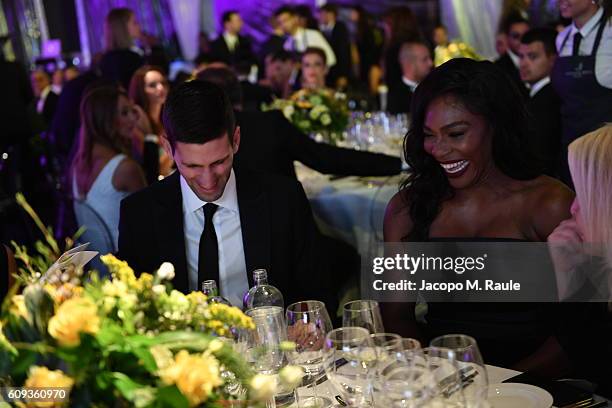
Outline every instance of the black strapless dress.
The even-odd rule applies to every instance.
[[[485,362],[497,366],[509,367],[536,351],[545,341],[549,336],[554,334],[556,325],[558,304],[544,303],[495,303],[476,302],[472,303],[429,303],[427,313],[425,317],[427,323],[420,326],[429,339],[446,334],[458,333],[470,335],[477,340]],[[430,242],[528,242],[524,240],[500,238],[430,238]]]

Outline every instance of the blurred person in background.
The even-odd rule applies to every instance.
[[[522,36],[530,29],[529,22],[519,14],[511,14],[502,21],[502,25],[503,31],[506,35],[507,43],[507,48],[506,53],[500,56],[495,62],[518,87],[525,96],[527,95],[527,89],[520,76],[519,65],[519,58],[518,54],[520,49]]]
[[[350,34],[344,22],[338,20],[338,7],[333,4],[326,4],[319,9],[319,15],[320,29],[326,38],[333,50],[336,56],[337,62],[334,66],[330,68],[327,78],[327,85],[333,88],[343,90],[347,88],[352,77],[351,42]]]
[[[91,250],[116,252],[117,246],[120,202],[126,196],[145,187],[146,183],[143,171],[139,164],[131,158],[130,152],[132,135],[137,123],[137,116],[127,94],[116,86],[106,85],[90,89],[84,96],[80,111],[81,117],[81,124],[78,149],[72,161],[70,175],[70,186],[74,197],[82,201],[98,215],[96,216],[90,211],[81,211],[75,200],[75,213],[79,226],[86,226],[86,239],[92,239]],[[113,248],[107,248],[105,242],[101,240],[107,235],[106,230],[110,233]],[[98,221],[98,216],[103,222],[105,229]]]
[[[318,30],[301,27],[298,20],[298,16],[294,8],[287,6],[283,6],[275,11],[275,16],[277,17],[279,24],[283,31],[288,37],[284,45],[285,50],[293,52],[297,54],[303,53],[309,47],[317,47],[325,51],[328,66],[331,67],[336,64],[336,57],[331,47],[325,38]]]
[[[275,96],[279,98],[285,98],[289,97],[293,90],[298,73],[298,68],[296,63],[292,54],[285,50],[281,50],[269,55],[265,59],[265,77],[260,81],[260,85],[267,86],[271,88]]]
[[[555,177],[558,169],[561,134],[560,99],[554,90],[550,82],[550,77],[557,55],[555,43],[556,31],[551,28],[537,28],[529,31],[522,37],[521,44],[519,51],[521,80],[529,85],[529,96],[527,107],[530,114],[529,118],[532,135],[530,139],[533,153],[541,160],[546,174]]]
[[[475,51],[473,48],[461,41],[449,41],[448,32],[445,26],[440,24],[434,28],[432,38],[435,46],[434,51],[434,66],[438,66],[453,58],[457,58],[462,57],[480,60],[481,58]]]
[[[395,84],[389,87],[388,102],[387,111],[392,114],[409,113],[411,108],[412,96],[419,83],[425,79],[433,67],[430,51],[427,45],[422,42],[413,41],[402,44],[398,58],[402,72],[401,82]]]
[[[326,62],[326,56],[323,50],[315,47],[308,47],[302,55],[301,62],[301,79],[302,88],[312,90],[321,90],[326,88],[326,77],[329,71]]]
[[[213,60],[223,62],[233,67],[244,64],[252,65],[256,65],[257,59],[253,51],[251,41],[247,36],[241,34],[244,23],[239,13],[235,10],[230,10],[223,13],[221,22],[223,31],[216,40],[211,43],[211,56]]]
[[[354,65],[358,67],[358,77],[359,81],[367,85],[368,89],[371,94],[376,94],[378,85],[380,84],[383,74],[381,64],[382,52],[384,45],[384,35],[375,25],[372,16],[360,5],[355,5],[351,7],[350,19],[356,27],[355,36],[356,53],[353,53]]]
[[[262,45],[259,52],[260,60],[265,61],[268,56],[284,49],[285,38],[284,33],[278,22],[277,18],[273,15],[268,18],[268,20],[270,27],[270,34],[266,40]]]
[[[402,45],[406,42],[422,40],[422,35],[416,17],[411,9],[406,6],[396,6],[388,10],[383,17],[383,26],[385,30],[386,42],[384,54],[384,71],[385,83],[390,87],[401,82],[402,70],[399,61],[399,52]]]
[[[131,78],[134,72],[144,64],[144,53],[136,44],[136,40],[141,37],[141,29],[134,13],[130,8],[114,8],[107,15],[104,24],[104,33],[105,51],[99,63],[99,67],[102,77],[112,80],[120,82],[124,89],[128,89]]]
[[[158,138],[162,136],[163,128],[160,119],[162,106],[166,99],[169,89],[169,84],[167,79],[160,68],[152,66],[143,66],[135,72],[130,84],[129,94],[130,98],[138,112],[138,125],[133,140],[134,156],[143,166],[148,184],[156,182],[159,176],[166,176],[171,173],[173,163],[171,158],[163,152]]]
[[[296,5],[294,8],[296,15],[297,19],[297,23],[299,27],[306,29],[319,30],[318,23],[313,14],[311,7],[307,5],[303,4],[301,5]]]
[[[52,87],[51,79],[48,73],[41,69],[37,69],[31,73],[30,77],[32,89],[34,96],[33,106],[30,107],[35,116],[42,119],[42,129],[37,130],[46,130],[53,119],[56,110],[59,97],[53,90]]]

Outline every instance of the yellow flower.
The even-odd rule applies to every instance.
[[[10,312],[14,315],[18,317],[23,317],[26,321],[30,321],[29,314],[27,308],[25,304],[25,297],[22,295],[14,295],[11,300]]]
[[[112,274],[114,279],[118,279],[126,283],[130,287],[135,287],[137,284],[137,280],[134,273],[133,269],[124,261],[119,260],[115,256],[111,254],[107,254],[100,257],[102,261],[108,268]]]
[[[174,363],[172,352],[167,347],[160,345],[155,345],[157,346],[152,346],[149,350],[155,361],[157,366],[158,370],[163,370],[172,365],[173,361]]]
[[[58,309],[55,315],[50,319],[48,329],[49,334],[58,341],[61,345],[70,347],[80,345],[80,332],[86,333],[96,334],[100,326],[100,320],[97,314],[97,307],[91,299],[87,298],[73,298],[63,303]]]
[[[180,391],[188,400],[191,406],[196,406],[207,400],[210,396],[215,388],[221,386],[223,382],[220,377],[219,361],[213,356],[206,352],[202,354],[191,355],[185,350],[181,350],[175,357],[174,363],[168,367],[159,371],[158,373],[163,382],[169,385],[174,383]]]
[[[27,388],[62,388],[66,389],[66,395],[68,395],[74,384],[74,380],[59,370],[54,370],[52,371],[45,367],[37,366],[32,366],[29,370],[29,374],[24,386]],[[27,407],[57,407],[65,405],[57,402],[36,402],[38,403],[28,402]]]
[[[304,377],[304,370],[301,366],[288,365],[281,369],[279,373],[279,377],[285,387],[290,390],[294,389],[300,385],[303,377]]]

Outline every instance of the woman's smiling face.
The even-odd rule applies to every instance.
[[[424,136],[424,148],[440,165],[448,178],[450,184],[453,189],[461,189],[473,186],[485,179],[490,170],[495,167],[492,154],[492,130],[485,118],[482,116],[471,113],[458,98],[452,95],[445,95],[434,99],[426,109],[423,132]]]

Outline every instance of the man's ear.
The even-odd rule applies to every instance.
[[[236,126],[234,133],[232,142],[233,152],[235,155],[238,151],[240,143],[240,136],[241,138],[240,130],[240,126]]]

